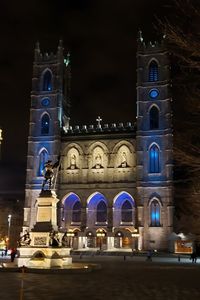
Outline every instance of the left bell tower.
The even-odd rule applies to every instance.
[[[38,41],[36,44],[34,56],[32,86],[29,131],[28,144],[27,165],[26,186],[25,197],[24,220],[24,229],[31,229],[34,225],[36,221],[35,218],[35,201],[41,190],[41,186],[43,178],[42,171],[44,167],[44,163],[48,160],[56,161],[60,152],[61,132],[63,125],[63,119],[69,118],[66,114],[65,106],[67,101],[67,95],[63,92],[67,89],[64,86],[65,77],[67,73],[66,70],[69,66],[69,60],[64,59],[62,41],[60,41],[57,50],[56,54],[41,53]]]

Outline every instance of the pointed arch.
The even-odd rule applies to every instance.
[[[157,227],[159,227],[161,223],[160,222],[161,208],[160,204],[158,200],[154,198],[150,203],[150,226]]]
[[[154,58],[150,63],[149,66],[149,82],[154,82],[158,81],[158,64]]]
[[[44,113],[41,119],[41,135],[45,135],[49,134],[50,124],[50,118],[48,114],[46,113]]]
[[[47,70],[44,71],[42,79],[42,90],[45,91],[52,91],[52,75],[51,71],[47,69]]]
[[[63,196],[62,202],[63,206],[62,211],[62,221],[64,221],[67,226],[71,225],[73,223],[80,223],[81,221],[81,203],[80,199],[76,193],[71,192],[64,197]]]
[[[149,123],[150,129],[151,130],[158,129],[159,127],[159,108],[158,110],[157,106],[153,105],[150,109],[149,113],[149,117],[150,125]]]
[[[124,222],[132,222],[132,205],[129,200],[125,200],[122,205],[121,208],[121,221]]]
[[[72,221],[73,223],[77,223],[81,222],[81,204],[79,200],[77,200],[74,204],[72,210]]]
[[[96,192],[91,195],[90,196],[87,201],[87,226],[89,227],[93,226],[97,223],[106,223],[107,221],[107,212],[108,202],[104,195],[98,192]]]
[[[96,217],[96,221],[99,222],[106,222],[107,220],[107,206],[106,204],[102,199],[97,205]]]
[[[37,175],[39,176],[43,176],[43,171],[45,163],[46,161],[47,163],[48,157],[48,151],[44,148],[42,148],[39,153],[39,159],[38,170]]]
[[[160,171],[160,151],[158,145],[154,143],[154,144],[151,145],[149,149],[149,172],[152,173],[159,173]]]
[[[119,227],[123,222],[123,224],[127,223],[135,224],[135,202],[132,196],[128,193],[124,191],[123,191],[118,194],[115,197],[113,201],[113,209],[114,207],[113,216],[113,226],[115,227]]]

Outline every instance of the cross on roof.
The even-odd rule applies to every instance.
[[[98,118],[96,120],[98,124],[96,125],[99,127],[101,127],[101,122],[102,120],[100,116],[98,116]]]

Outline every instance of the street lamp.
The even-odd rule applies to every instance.
[[[10,242],[10,235],[11,221],[12,216],[10,213],[8,216],[8,239],[7,248],[9,248]]]

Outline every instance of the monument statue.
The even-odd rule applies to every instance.
[[[51,233],[50,231],[49,237],[50,237],[49,241],[49,245],[52,247],[59,247],[59,242],[60,244],[59,239],[59,237],[57,232],[56,231],[52,231]]]
[[[29,246],[31,242],[30,235],[28,231],[25,231],[24,235],[21,236],[18,242],[18,245],[19,247],[24,246]]]
[[[51,190],[53,177],[54,177],[54,170],[52,169],[57,168],[60,166],[60,159],[59,157],[57,162],[53,164],[51,160],[49,160],[44,164],[44,168],[42,172],[43,174],[44,179],[42,185],[42,191],[44,190],[45,184],[49,183],[48,184],[48,190]]]

